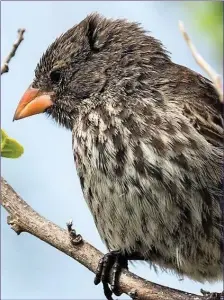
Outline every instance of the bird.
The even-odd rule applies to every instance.
[[[184,66],[174,63],[164,45],[149,32],[143,29],[140,24],[123,19],[109,19],[97,13],[92,13],[60,36],[47,48],[36,67],[33,81],[20,100],[13,119],[17,120],[43,112],[57,123],[71,131],[71,141],[75,164],[84,197],[92,214],[98,232],[108,251],[99,262],[94,283],[103,283],[105,296],[112,300],[112,293],[119,294],[119,275],[122,268],[127,268],[130,260],[142,260],[156,267],[199,282],[212,282],[222,280],[223,276],[223,195],[222,167],[223,161],[223,123],[222,104],[212,82],[198,73]],[[111,287],[107,284],[109,273],[113,272]]]

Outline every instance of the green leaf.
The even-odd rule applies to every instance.
[[[1,129],[1,155],[2,157],[11,158],[17,158],[19,157],[23,154],[24,150],[22,146],[16,140],[9,137],[4,130]]]

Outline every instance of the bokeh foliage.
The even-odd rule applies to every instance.
[[[194,26],[197,26],[197,30],[205,35],[210,39],[213,46],[214,52],[217,58],[218,63],[223,60],[223,9],[224,5],[222,1],[186,1],[185,4],[185,8],[190,10],[192,14],[192,21]]]

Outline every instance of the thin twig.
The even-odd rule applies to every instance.
[[[68,231],[61,228],[43,217],[33,210],[12,188],[2,177],[1,179],[1,204],[9,212],[8,223],[16,233],[19,234],[23,232],[27,232],[56,248],[76,260],[90,270],[95,273],[96,271],[99,259],[104,255],[91,245],[82,239],[81,243],[75,244],[72,243],[70,235]],[[119,280],[120,291],[128,295],[133,296],[133,290],[134,292],[135,299],[142,300],[140,299],[149,300],[198,300],[203,298],[197,295],[191,294],[159,285],[148,281],[128,271],[123,270]]]
[[[220,75],[218,75],[215,71],[205,60],[198,52],[196,48],[192,42],[189,36],[184,27],[184,25],[182,21],[179,21],[179,28],[186,42],[189,47],[194,58],[197,64],[207,73],[214,85],[218,94],[219,94],[220,101],[223,102],[223,86],[222,84]]]
[[[14,43],[12,48],[10,52],[4,61],[1,67],[1,75],[8,72],[9,70],[9,66],[8,66],[10,61],[15,54],[19,46],[23,40],[24,39],[24,35],[25,29],[18,29],[18,37],[15,43]]]

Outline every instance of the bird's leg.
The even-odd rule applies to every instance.
[[[116,255],[115,258],[115,262],[113,267],[112,274],[111,289],[113,293],[117,296],[119,296],[121,294],[118,288],[119,275],[120,275],[122,268],[127,269],[128,269],[128,258],[122,255]]]
[[[201,288],[201,292],[203,296],[203,300],[224,300],[224,291],[220,293],[211,293],[202,289]]]
[[[107,299],[112,299],[111,297],[112,293],[113,293],[119,297],[120,293],[118,287],[118,281],[122,268],[128,268],[128,257],[127,257],[120,252],[122,251],[111,251],[103,256],[99,261],[94,282],[96,285],[102,282],[104,287],[104,293]],[[109,274],[112,269],[111,290],[109,287],[107,282],[109,281]]]
[[[76,234],[76,233],[75,229],[72,228],[73,224],[72,218],[71,220],[70,220],[66,223],[69,235],[71,242],[73,245],[77,245],[81,243],[83,240],[81,235],[80,234]]]

